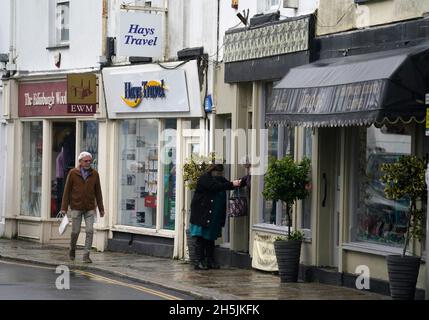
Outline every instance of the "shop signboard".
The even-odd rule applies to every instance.
[[[259,270],[268,271],[278,271],[278,266],[274,247],[275,235],[263,233],[255,232],[254,240],[253,245],[253,252],[252,267]]]
[[[138,69],[127,72],[113,72],[106,76],[104,80],[109,113],[109,117],[114,118],[119,114],[125,114],[129,113],[138,114],[151,114],[189,112],[190,108],[185,71],[183,70],[167,70],[147,72],[142,72]]]
[[[162,15],[158,14],[151,14],[143,12],[120,12],[120,25],[119,34],[117,37],[117,56],[124,56],[147,57],[158,58],[162,57],[162,41]]]
[[[95,74],[88,73],[90,74],[71,74],[67,76],[67,95],[68,113],[73,114],[96,114],[97,95],[96,84],[97,79]]]
[[[63,80],[62,81],[42,82],[21,82],[19,85],[18,112],[19,117],[63,116],[69,115],[67,111],[67,81]]]

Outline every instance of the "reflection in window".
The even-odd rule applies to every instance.
[[[382,174],[381,169],[381,164],[394,162],[402,155],[411,154],[411,142],[412,136],[409,127],[402,125],[397,125],[393,126],[384,126],[379,129],[373,126],[367,129],[363,128],[359,128],[359,149],[356,156],[359,161],[358,166],[357,179],[359,183],[357,206],[356,211],[357,217],[356,236],[357,240],[362,241],[380,243],[388,245],[399,246],[403,244],[407,221],[406,213],[408,209],[408,201],[405,199],[398,201],[387,199],[384,194],[384,184],[379,180]]]
[[[118,223],[122,225],[152,228],[156,228],[157,196],[158,183],[157,179],[158,169],[158,120],[148,119],[143,119],[139,120],[127,120],[121,121],[120,126],[119,149],[120,155],[119,176],[120,180],[119,191],[119,219]]]
[[[23,123],[22,152],[21,193],[21,215],[28,216],[41,217],[41,192],[42,170],[43,127],[43,123],[39,121],[27,122]]]
[[[278,159],[288,155],[294,157],[294,141],[295,137],[294,128],[278,127],[268,127],[268,156],[269,158],[273,157]],[[266,223],[286,226],[287,224],[286,206],[284,204],[280,204],[275,201],[271,201],[264,200],[263,211],[263,222]]]
[[[169,132],[166,137],[164,143],[169,146],[163,148],[164,156],[162,166],[163,166],[164,184],[164,208],[163,225],[164,229],[171,230],[175,229],[176,198],[176,137],[177,123],[176,119],[166,119],[165,129]],[[174,137],[171,137],[171,134],[174,134]]]
[[[91,153],[93,157],[92,167],[97,170],[98,166],[98,125],[97,121],[83,121],[82,124],[81,137],[80,144],[81,152],[84,151]]]

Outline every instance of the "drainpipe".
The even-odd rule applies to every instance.
[[[10,0],[10,37],[9,42],[10,40],[9,55],[9,61],[10,65],[15,63],[16,53],[16,0]]]
[[[102,46],[101,55],[107,58],[107,42],[108,14],[108,2],[107,0],[103,0],[102,5]]]
[[[164,0],[164,10],[165,8],[164,17],[164,61],[168,61],[169,57],[169,43],[168,45],[169,40],[168,38],[169,34],[168,27],[169,29],[168,15],[169,11],[168,13],[169,6],[168,5],[168,0]]]

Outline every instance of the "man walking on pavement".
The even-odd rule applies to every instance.
[[[85,219],[86,235],[83,261],[86,263],[92,263],[89,256],[93,240],[93,226],[96,215],[96,207],[98,206],[101,218],[105,215],[99,175],[97,171],[91,167],[92,155],[87,152],[83,152],[78,156],[79,163],[79,167],[73,169],[69,172],[64,189],[61,208],[61,212],[66,214],[70,204],[72,223],[72,229],[69,256],[71,260],[75,260],[75,256],[76,246],[81,227],[82,217]]]

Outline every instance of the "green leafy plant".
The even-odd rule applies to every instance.
[[[289,237],[283,236],[277,236],[275,239],[275,241],[280,241],[293,240],[297,240],[301,241],[303,240],[305,236],[304,232],[297,230],[291,232]]]
[[[405,199],[409,200],[409,209],[407,215],[408,220],[402,256],[405,256],[407,247],[411,237],[421,240],[424,233],[425,213],[423,209],[417,207],[418,201],[426,201],[427,193],[425,179],[425,173],[426,165],[425,161],[416,157],[411,155],[402,156],[395,162],[382,164],[381,169],[383,176],[379,179],[386,184],[384,191],[387,198],[395,200]]]
[[[223,163],[222,159],[218,158],[214,152],[212,152],[208,156],[194,155],[190,158],[185,160],[184,169],[184,180],[187,187],[191,190],[195,190],[199,177],[205,173],[210,165],[216,163]]]
[[[288,156],[280,159],[271,158],[269,164],[267,172],[264,179],[265,183],[263,193],[264,198],[268,200],[281,201],[286,204],[286,212],[288,220],[288,240],[302,240],[303,234],[299,231],[291,232],[292,218],[292,208],[296,201],[304,199],[309,195],[310,175],[310,159],[304,158],[299,162],[295,162],[292,157]]]

